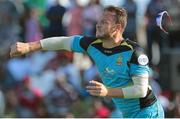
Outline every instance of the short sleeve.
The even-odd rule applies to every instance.
[[[76,35],[72,37],[71,50],[75,52],[84,52],[83,48],[80,46],[80,41],[82,40],[83,36],[77,35]]]
[[[87,52],[87,50],[89,46],[92,42],[96,40],[96,38],[94,37],[90,37],[78,35],[76,35],[72,37],[72,41],[71,48],[72,51],[77,52],[83,53]]]
[[[139,47],[135,49],[131,57],[130,64],[130,75],[132,76],[136,75],[147,76],[149,73],[149,65],[148,67],[149,60],[146,54],[145,54],[143,49]]]

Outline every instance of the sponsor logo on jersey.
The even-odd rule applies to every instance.
[[[113,79],[113,78],[115,75],[115,71],[114,70],[109,68],[110,67],[107,67],[104,69],[103,76],[109,79]]]
[[[113,52],[110,50],[104,50],[105,53],[109,53],[109,54]]]
[[[107,67],[105,68],[105,72],[110,74],[114,74],[116,72],[114,70]]]
[[[139,56],[138,59],[138,63],[141,65],[147,65],[149,61],[147,56],[143,54]]]

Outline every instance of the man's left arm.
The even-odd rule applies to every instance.
[[[86,87],[88,92],[92,95],[97,96],[102,96],[102,97],[106,96],[111,97],[128,98],[141,98],[146,96],[147,95],[148,85],[148,76],[134,76],[132,77],[133,83],[133,85],[122,88],[109,88],[105,87],[102,83],[95,81],[94,80],[90,82],[92,84]]]

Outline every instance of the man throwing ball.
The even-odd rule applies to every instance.
[[[164,118],[164,112],[162,107],[153,93],[148,83],[149,70],[148,63],[148,58],[141,47],[136,43],[131,40],[125,39],[123,37],[123,33],[127,23],[127,14],[125,9],[112,6],[109,6],[105,8],[103,13],[96,26],[96,37],[90,37],[78,35],[66,37],[52,37],[40,40],[35,42],[25,43],[18,42],[11,47],[11,51],[10,53],[11,57],[16,56],[22,55],[27,53],[39,50],[65,50],[75,52],[86,53],[92,58],[96,65],[98,69],[100,76],[102,79],[103,84],[94,80],[90,82],[91,84],[86,87],[88,92],[93,96],[97,96],[106,97],[106,96],[111,97],[116,106],[120,109],[122,113],[124,118]]]

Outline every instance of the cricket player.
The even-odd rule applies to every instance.
[[[87,53],[95,63],[98,69],[101,78],[103,83],[92,80],[86,88],[89,93],[94,96],[111,97],[116,106],[122,111],[123,117],[128,118],[164,118],[164,112],[161,106],[148,83],[149,70],[148,63],[148,58],[141,47],[136,43],[130,40],[123,38],[123,33],[127,23],[127,14],[125,9],[112,6],[105,7],[105,9],[96,26],[96,37],[89,37],[85,36],[77,35],[66,37],[52,37],[43,39],[39,41],[34,42],[26,43],[17,42],[16,44],[12,45],[10,54],[12,57],[22,55],[31,52],[39,50],[65,50],[74,52]]]

